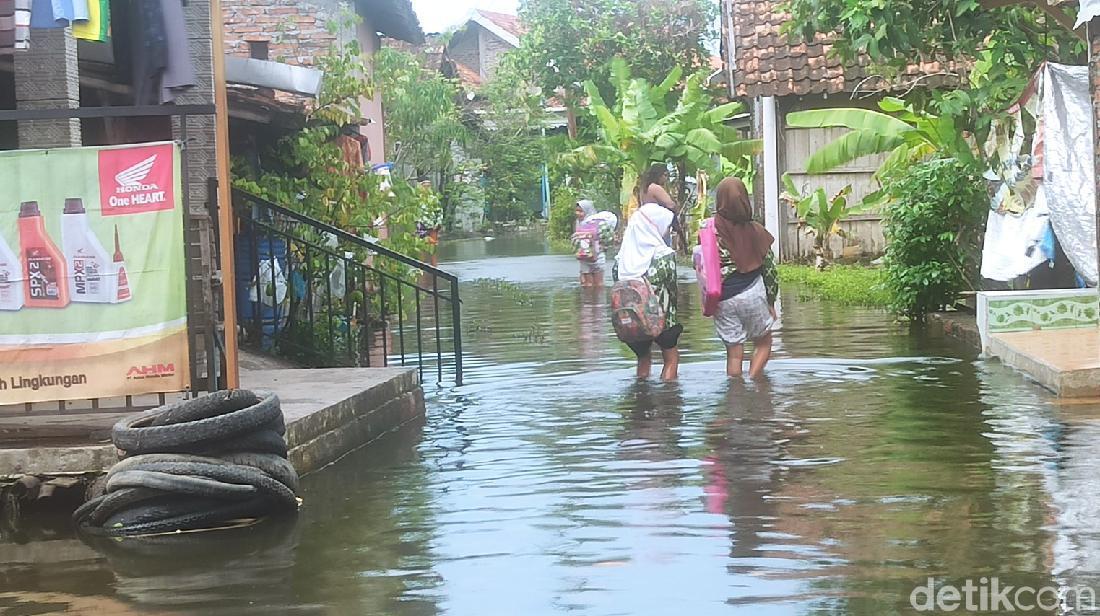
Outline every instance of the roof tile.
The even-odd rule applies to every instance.
[[[507,32],[517,37],[519,37],[526,33],[527,29],[520,23],[518,16],[509,14],[478,9],[477,12]]]
[[[849,92],[855,90],[871,73],[868,69],[871,62],[865,55],[847,63],[832,53],[831,37],[818,33],[809,41],[789,42],[780,30],[791,16],[780,9],[783,0],[727,0],[722,4],[733,12],[735,47],[734,77],[737,94],[741,96],[776,96]],[[951,82],[951,76],[943,74],[953,69],[954,65],[938,61],[922,59],[901,72],[907,77],[934,76],[925,82],[929,85],[940,85]],[[894,88],[903,86],[896,81],[882,80],[876,87]]]

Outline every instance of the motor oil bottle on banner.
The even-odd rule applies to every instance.
[[[62,220],[62,246],[69,272],[69,287],[71,302],[112,303],[112,287],[109,268],[112,262],[107,252],[90,228],[85,208],[81,199],[72,198],[66,199]]]
[[[10,248],[4,239],[0,236],[0,310],[20,310],[24,304],[24,292],[22,274],[22,266],[18,256]]]
[[[111,298],[112,303],[120,303],[131,300],[132,296],[123,255],[120,248],[119,234],[117,224],[114,229],[114,242],[115,248],[113,256],[112,271],[112,278],[115,283]]]
[[[68,274],[64,256],[47,234],[42,216],[37,201],[28,201],[21,204],[18,225],[24,278],[25,306],[31,308],[63,308],[69,304]]]

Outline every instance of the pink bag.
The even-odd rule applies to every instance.
[[[592,223],[578,225],[574,235],[573,240],[576,250],[575,256],[580,261],[593,263],[599,260],[601,250],[600,243],[600,230],[599,223]]]
[[[703,316],[712,317],[716,313],[721,299],[722,285],[721,265],[720,261],[716,231],[713,218],[709,218],[703,221],[699,233],[699,245],[695,250],[693,255],[695,268],[702,297]]]

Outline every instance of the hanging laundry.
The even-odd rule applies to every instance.
[[[0,54],[10,53],[14,50],[28,49],[29,44],[29,34],[31,14],[31,0],[0,0]]]
[[[73,28],[73,33],[76,38],[86,40],[98,42],[105,42],[109,40],[110,30],[110,0],[88,0],[88,20],[77,24]]]
[[[1050,226],[1050,213],[1046,203],[1045,195],[1041,190],[1036,196],[1034,204],[1019,215],[990,210],[988,218],[981,264],[981,276],[987,279],[1005,282],[1027,273],[1048,259],[1042,246]]]
[[[172,103],[180,92],[196,85],[196,75],[192,59],[186,24],[186,20],[180,0],[160,0],[165,26],[167,57],[166,65],[161,78],[159,103],[163,104]]]
[[[145,0],[132,3],[131,22],[133,77],[136,105],[150,105],[172,103],[180,92],[195,85],[196,77],[191,55],[184,13],[180,0]]]
[[[167,47],[163,5],[157,0],[135,0],[131,5],[130,33],[132,38],[132,50],[133,85],[136,105],[152,105],[159,104],[160,78],[167,64]]]
[[[73,0],[33,0],[31,14],[31,28],[51,29],[58,28],[64,28],[70,25],[74,19],[74,13]]]
[[[89,13],[90,9],[89,4],[89,0],[71,0],[72,4],[72,19],[74,27],[79,23],[86,22],[89,18]]]
[[[1098,16],[1100,16],[1100,0],[1080,0],[1079,11],[1077,19],[1074,28],[1075,29],[1079,28]]]

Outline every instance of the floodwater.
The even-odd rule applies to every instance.
[[[1042,590],[1047,614],[1089,612],[1052,607],[1060,593],[1070,608],[1088,608],[1091,588],[1100,594],[1100,404],[1063,404],[1019,375],[948,340],[908,332],[877,311],[835,307],[803,300],[796,288],[784,289],[782,326],[766,382],[731,382],[723,376],[722,351],[709,322],[700,316],[689,270],[683,270],[684,360],[679,384],[636,383],[631,358],[610,332],[605,296],[577,288],[575,261],[527,238],[448,244],[444,262],[462,277],[468,384],[461,388],[428,386],[428,421],[306,479],[298,521],[271,522],[243,531],[84,546],[60,521],[44,522],[21,537],[22,545],[0,545],[0,614],[336,614],[340,615],[717,614],[785,615],[926,613],[928,578],[962,589],[971,580],[975,607],[989,606],[992,583]]]

